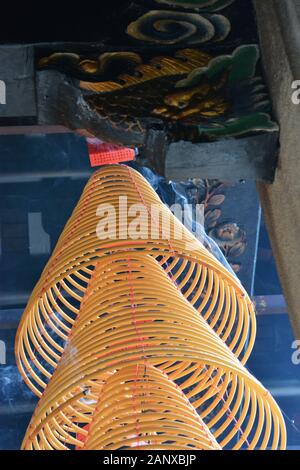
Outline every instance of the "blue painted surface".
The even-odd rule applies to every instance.
[[[247,364],[250,370],[274,395],[285,416],[288,435],[288,447],[300,449],[300,366],[293,363],[292,356],[295,351],[292,347],[295,340],[287,312],[282,296],[282,291],[264,221],[262,221],[260,232],[254,291],[256,296],[268,296],[273,295],[275,299],[277,294],[277,305],[272,305],[272,311],[278,313],[259,315],[257,319],[257,337],[253,352]]]

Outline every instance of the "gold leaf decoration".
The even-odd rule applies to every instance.
[[[135,69],[135,74],[130,74],[124,73],[119,76],[117,81],[107,81],[95,82],[81,81],[80,86],[81,88],[94,91],[99,93],[117,91],[132,86],[137,85],[156,78],[174,75],[186,75],[198,67],[206,67],[212,58],[212,56],[204,52],[194,49],[185,49],[180,51],[177,51],[174,57],[163,56],[159,56],[152,59],[149,64],[138,65]]]
[[[167,119],[186,122],[191,124],[196,122],[200,119],[198,118],[211,119],[224,115],[231,105],[222,95],[222,89],[226,83],[226,74],[222,74],[219,80],[210,82],[206,81],[199,85],[193,87],[171,92],[164,97],[164,105],[156,108],[153,110],[153,114],[161,117]]]
[[[90,58],[74,53],[60,52],[56,52],[46,57],[41,58],[38,63],[39,68],[45,68],[66,69],[85,74],[98,76],[113,75],[113,69],[125,70],[124,69],[135,67],[143,62],[139,54],[127,51],[118,51],[116,52],[107,52],[102,54],[96,58]]]
[[[195,44],[204,43],[210,41],[219,41],[225,39],[229,33],[231,26],[229,20],[222,15],[212,15],[208,14],[204,16],[197,13],[190,13],[161,10],[151,10],[136,20],[129,24],[126,31],[128,35],[137,40],[153,44],[169,45],[178,44]]]
[[[52,64],[56,64],[62,61],[74,64],[78,63],[80,59],[80,55],[76,53],[60,52],[55,52],[50,55],[51,56],[42,57],[38,62],[38,66],[39,68],[43,68],[51,66]]]

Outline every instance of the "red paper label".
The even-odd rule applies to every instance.
[[[114,164],[127,161],[131,161],[135,159],[135,150],[130,148],[123,147],[113,144],[105,143],[97,139],[92,139],[88,138],[87,141],[90,160],[91,167],[100,166],[110,164]]]

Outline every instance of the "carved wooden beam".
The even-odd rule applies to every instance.
[[[37,123],[49,132],[64,128],[74,131],[86,131],[105,141],[139,148],[138,159],[158,172],[175,180],[194,176],[195,172],[201,177],[233,180],[246,179],[273,181],[277,160],[278,127],[272,119],[270,105],[260,70],[256,31],[251,3],[243,0],[157,0],[131,2],[126,0],[122,2],[103,2],[99,27],[101,34],[94,29],[95,21],[91,19],[87,26],[83,21],[80,38],[75,38],[66,21],[66,10],[60,11],[60,22],[57,31],[42,30],[38,21],[34,23],[31,32],[21,30],[25,42],[24,46],[0,46],[0,82],[5,94],[5,103],[0,105],[0,134],[12,124],[19,134],[18,126]],[[7,24],[1,33],[8,40],[12,39]],[[36,43],[37,38],[45,38],[45,43]],[[61,23],[66,24],[66,30],[61,29]],[[31,45],[25,45],[31,37]],[[64,42],[70,37],[72,42]]]
[[[0,123],[5,124],[0,130],[1,134],[7,133],[60,132],[84,129],[104,140],[117,142],[127,146],[140,146],[139,160],[169,178],[176,180],[194,176],[195,172],[205,178],[213,178],[234,180],[245,179],[272,181],[276,167],[278,134],[276,131],[243,136],[209,142],[194,143],[186,138],[170,139],[168,129],[159,118],[150,117],[140,123],[145,127],[141,132],[138,126],[133,129],[119,126],[115,132],[107,116],[95,111],[86,100],[87,92],[76,85],[71,78],[60,72],[53,70],[37,71],[35,77],[31,61],[27,61],[28,56],[32,57],[34,51],[26,46],[21,54],[22,46],[16,49],[23,61],[22,66],[11,69],[8,84],[7,106],[0,108]],[[32,126],[24,127],[28,122],[33,123],[36,121],[40,127],[35,130]],[[26,63],[30,70],[23,80]],[[7,57],[7,50],[3,47],[0,52]],[[15,124],[8,128],[9,123]]]

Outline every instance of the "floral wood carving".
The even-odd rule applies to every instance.
[[[191,185],[187,191],[189,199],[195,204],[204,204],[205,228],[207,233],[217,244],[226,258],[234,272],[239,272],[242,268],[241,256],[245,253],[247,246],[246,232],[235,222],[222,220],[222,206],[226,199],[225,190],[231,184],[214,180],[191,179]]]

